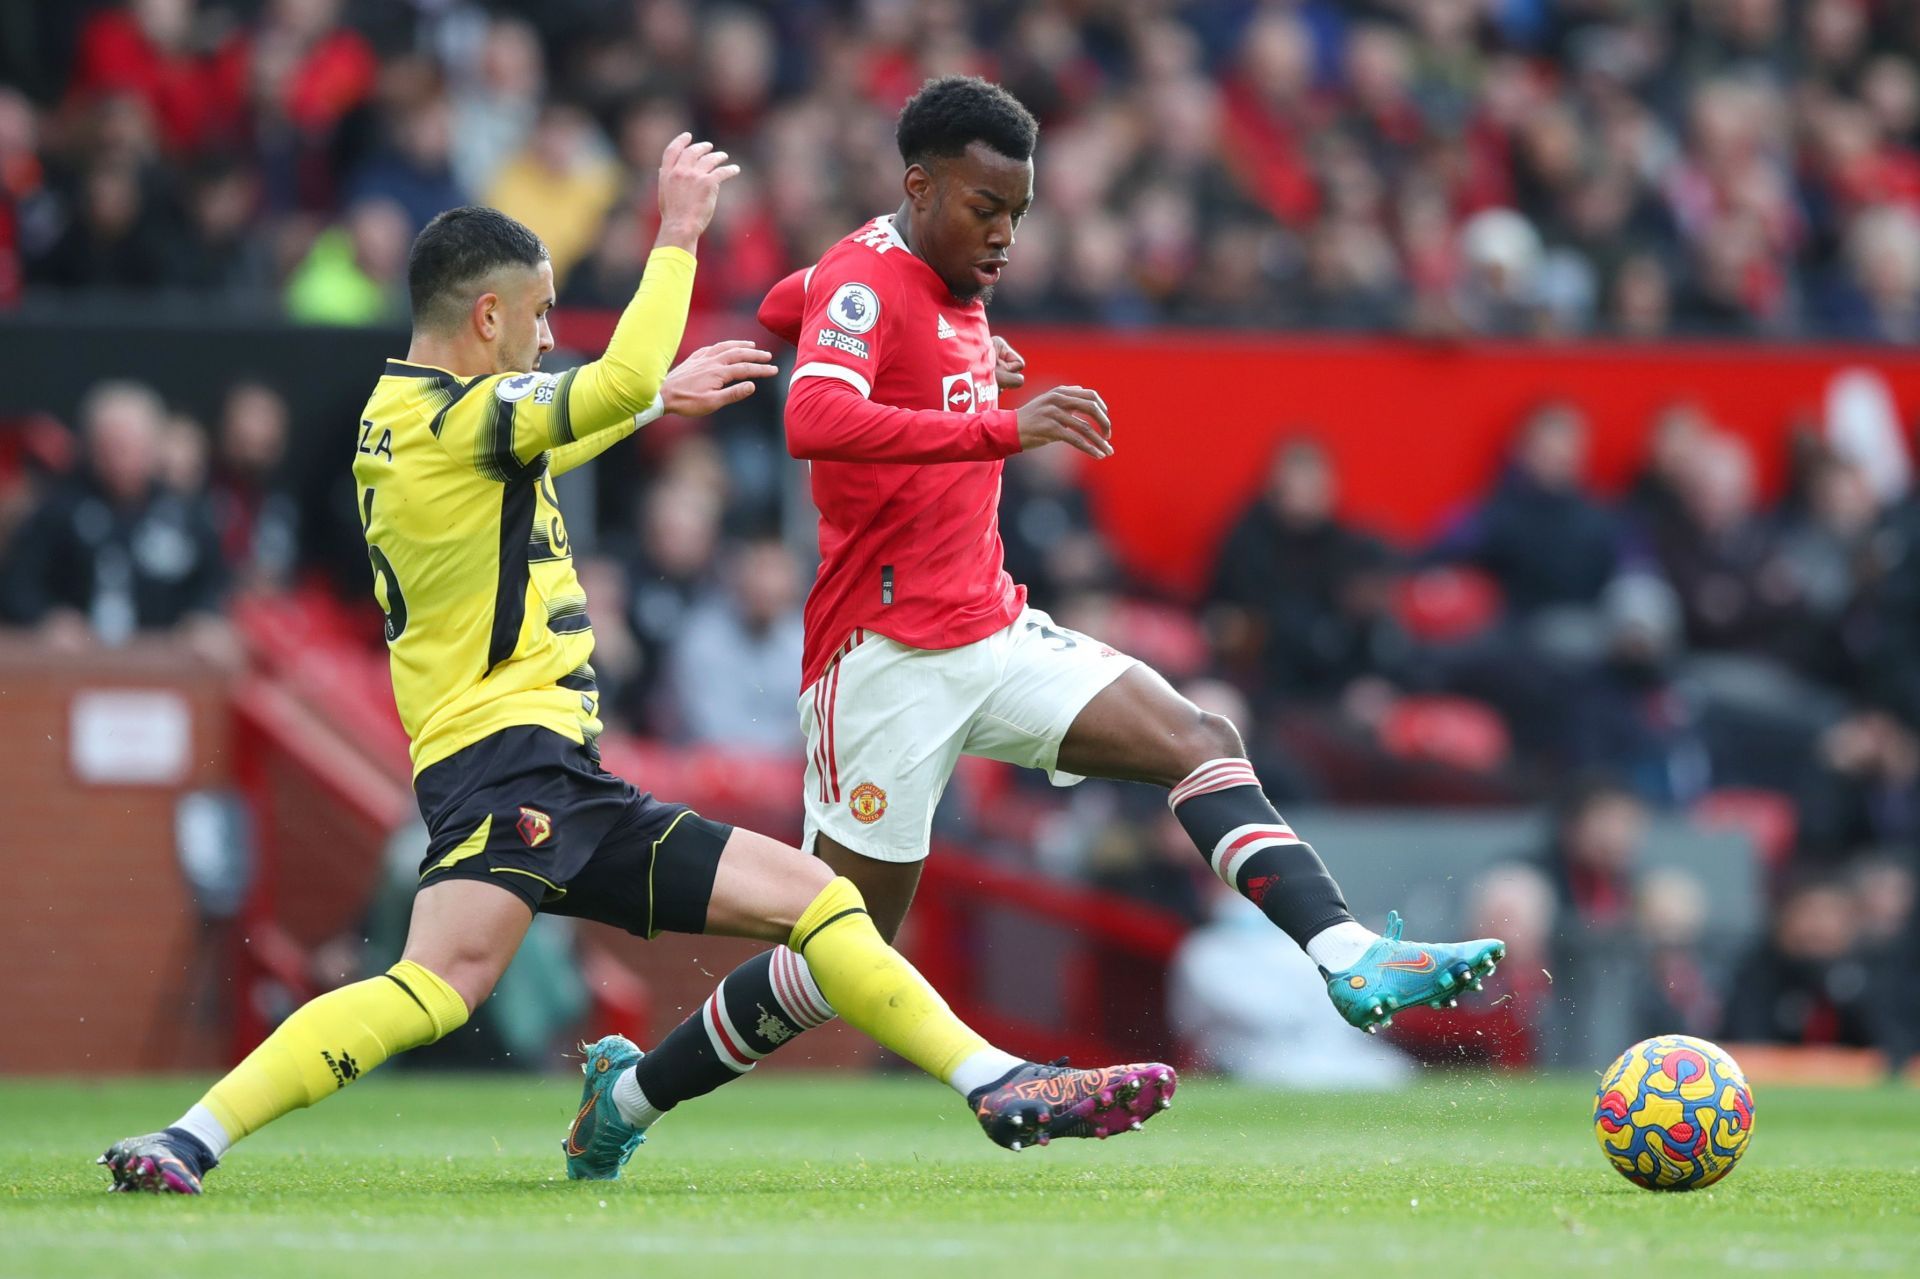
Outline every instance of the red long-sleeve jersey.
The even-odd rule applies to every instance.
[[[784,416],[790,453],[810,462],[812,492],[819,514],[821,566],[806,603],[803,688],[819,678],[833,654],[856,629],[871,630],[914,648],[945,649],[972,643],[1011,623],[1025,604],[1025,591],[1007,575],[997,521],[1003,459],[1020,450],[1016,414],[999,408],[993,347],[983,304],[957,302],[939,276],[910,250],[883,216],[836,244],[813,269],[787,277],[770,292],[759,312],[762,324],[800,349]]]

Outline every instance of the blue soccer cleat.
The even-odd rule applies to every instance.
[[[1386,935],[1371,945],[1358,962],[1341,972],[1326,973],[1328,996],[1348,1023],[1370,1034],[1390,1025],[1395,1011],[1423,1005],[1439,1008],[1453,1007],[1462,991],[1480,989],[1483,978],[1490,976],[1506,953],[1504,941],[1489,938],[1450,944],[1401,941],[1403,922],[1397,912],[1389,912]]]
[[[616,1180],[638,1146],[645,1140],[645,1132],[624,1121],[611,1095],[613,1085],[623,1072],[643,1057],[641,1050],[625,1037],[615,1034],[581,1047],[586,1059],[582,1067],[585,1078],[581,1106],[563,1142],[568,1178],[576,1180]]]

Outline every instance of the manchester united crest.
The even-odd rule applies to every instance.
[[[531,847],[538,846],[547,840],[552,834],[552,821],[547,813],[523,805],[519,810],[519,817],[515,827],[524,843]]]
[[[848,801],[850,810],[855,818],[864,824],[872,824],[884,815],[887,805],[887,796],[883,789],[870,782],[865,782],[857,786],[851,793]]]

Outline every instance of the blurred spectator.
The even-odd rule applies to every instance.
[[[1865,210],[1852,222],[1845,244],[1847,275],[1837,287],[1830,329],[1839,336],[1884,342],[1911,343],[1920,339],[1920,220],[1911,207],[1885,206]],[[1912,194],[1920,199],[1920,188]]]
[[[1505,1064],[1540,1064],[1565,1019],[1555,1002],[1550,965],[1555,962],[1554,939],[1559,923],[1553,887],[1539,868],[1517,862],[1490,867],[1470,889],[1462,932],[1469,936],[1499,936],[1507,943],[1507,957],[1485,983],[1487,999],[1464,1002],[1454,1015],[1463,1031],[1469,1027],[1480,1033],[1453,1035],[1456,1056],[1471,1046],[1473,1057],[1489,1056]]]
[[[196,502],[204,500],[207,488],[210,446],[205,428],[190,416],[176,413],[168,419],[160,438],[158,471],[160,482],[173,493]]]
[[[152,116],[168,149],[191,153],[211,144],[239,142],[243,134],[248,49],[225,7],[201,7],[197,0],[132,0],[126,5],[97,9],[81,30],[69,96],[79,103],[117,94],[132,94]]]
[[[1459,256],[1465,268],[1454,299],[1454,312],[1467,329],[1480,334],[1515,336],[1534,332],[1540,327],[1541,275],[1543,264],[1543,246],[1533,225],[1519,214],[1507,209],[1488,209],[1474,216],[1461,228]]]
[[[1330,458],[1319,443],[1302,437],[1279,447],[1270,466],[1265,492],[1246,508],[1227,536],[1213,569],[1213,621],[1220,650],[1228,664],[1257,671],[1259,684],[1270,692],[1295,696],[1335,697],[1351,680],[1388,669],[1404,642],[1389,609],[1394,567],[1385,547],[1378,540],[1338,522],[1336,478]]]
[[[683,631],[695,597],[710,580],[717,551],[721,505],[716,495],[690,486],[655,482],[640,513],[640,541],[627,559],[627,620],[638,649],[635,671],[620,699],[620,709],[630,722],[643,726],[654,725],[654,692],[666,663],[668,651]]]
[[[218,295],[223,304],[240,307],[256,299],[274,283],[274,265],[269,247],[253,235],[259,202],[258,184],[251,171],[232,159],[220,158],[203,162],[188,174],[186,196],[186,232],[170,252],[164,272],[168,284],[198,293]]]
[[[791,552],[781,542],[769,540],[749,543],[736,552],[725,573],[725,592],[711,592],[692,604],[667,656],[666,684],[680,736],[689,742],[794,754],[800,746],[793,719],[799,688],[803,634],[800,610],[801,590],[798,567]]]
[[[1805,670],[1844,682],[1851,674],[1846,660],[1852,656],[1848,631],[1877,568],[1874,540],[1883,518],[1875,490],[1862,468],[1824,452],[1813,459],[1806,480],[1806,509],[1782,527],[1780,558],[1792,581],[1791,596],[1799,601],[1812,634],[1810,650],[1800,663]]]
[[[566,281],[576,263],[593,247],[603,220],[618,198],[622,176],[611,151],[590,116],[577,108],[550,103],[541,113],[525,146],[498,169],[484,202],[520,220],[541,236],[550,252],[555,280]]]
[[[1801,586],[1783,558],[1775,531],[1760,516],[1751,454],[1736,437],[1715,434],[1698,445],[1678,479],[1680,503],[1678,516],[1655,530],[1654,544],[1663,570],[1681,597],[1689,643],[1699,647],[1793,654],[1805,639]]]
[[[1638,534],[1653,543],[1678,535],[1686,520],[1685,495],[1690,473],[1700,464],[1701,456],[1717,428],[1699,405],[1679,400],[1660,409],[1654,418],[1646,463],[1632,485],[1623,504],[1623,512],[1635,525]]]
[[[324,136],[372,95],[379,68],[377,57],[364,37],[342,23],[343,0],[267,0],[263,17],[253,37],[251,70],[254,93],[271,121],[284,123],[309,139]]]
[[[1504,590],[1510,608],[1521,617],[1553,605],[1591,605],[1621,565],[1619,533],[1613,516],[1592,500],[1582,487],[1589,427],[1579,410],[1568,403],[1549,403],[1535,410],[1522,425],[1513,460],[1489,500],[1444,536],[1434,554],[1442,560],[1473,563],[1492,574]]]
[[[621,202],[610,212],[590,253],[582,259],[561,284],[564,305],[623,310],[639,287],[653,245],[649,224],[639,208],[630,202]]]
[[[402,322],[406,314],[405,275],[407,257],[413,233],[405,209],[390,200],[376,197],[361,201],[347,210],[345,221],[321,233],[288,282],[286,303],[288,315],[298,322],[318,324],[365,325]]]
[[[1657,256],[1641,253],[1627,257],[1614,272],[1608,294],[1607,327],[1618,336],[1631,339],[1653,339],[1665,336],[1671,327],[1672,284],[1667,270]]]
[[[436,93],[396,108],[388,125],[390,136],[349,181],[346,194],[349,203],[384,200],[398,204],[409,220],[408,240],[439,212],[470,203],[467,195],[455,178],[452,169],[452,113],[445,98]]]
[[[1081,472],[1078,454],[1072,449],[1040,449],[1012,458],[1004,473],[1000,520],[1006,568],[1016,582],[1027,585],[1032,599],[1050,605],[1060,602],[1069,586],[1086,584],[1087,573],[1076,567],[1090,556],[1104,556],[1087,492],[1077,482]]]
[[[746,156],[763,193],[742,188],[724,207],[701,304],[732,306],[898,197],[890,123],[902,99],[932,74],[995,72],[1045,123],[1032,251],[1004,289],[1005,314],[1118,324],[1291,325],[1516,335],[1817,334],[1902,341],[1920,331],[1920,73],[1902,21],[1846,0],[1708,5],[1395,4],[1093,8],[1043,0],[981,28],[950,5],[867,5],[852,23],[803,21],[782,7],[648,3],[589,22],[559,15],[487,16],[471,5],[384,7],[375,42],[346,24],[343,0],[265,0],[251,7],[192,0],[139,0],[96,10],[80,25],[64,115],[130,110],[174,159],[218,150],[251,156],[264,210],[252,238],[268,248],[362,192],[397,198],[415,222],[460,198],[482,197],[529,221],[550,240],[561,276],[600,243],[604,215],[622,196],[644,211],[661,144],[687,126]],[[369,112],[377,93],[396,126],[397,147],[368,160]],[[62,160],[80,173],[109,158],[103,141],[81,139]],[[570,100],[555,99],[547,75],[564,68]],[[616,130],[617,153],[599,140],[597,120]]]
[[[1718,976],[1710,971],[1703,953],[1703,939],[1711,910],[1705,890],[1694,876],[1674,868],[1648,872],[1638,885],[1636,908],[1638,937],[1645,954],[1648,979],[1636,987],[1638,1024],[1631,1033],[1640,1037],[1675,1033],[1713,1035],[1721,1021],[1722,996]]]
[[[1806,859],[1831,863],[1856,846],[1920,839],[1920,741],[1909,725],[1879,710],[1865,710],[1841,719],[1825,730],[1802,761],[1797,796],[1802,854]]]
[[[380,72],[380,63],[370,44],[359,33],[340,25],[342,0],[269,0],[253,36],[249,82],[255,118],[254,131],[268,206],[282,212],[327,210],[336,204],[344,175],[343,162],[355,154],[354,148],[341,145],[345,124],[370,101]]]
[[[1277,1087],[1324,1090],[1385,1090],[1407,1085],[1414,1076],[1414,1063],[1389,1043],[1356,1035],[1325,997],[1318,971],[1305,952],[1250,903],[1215,882],[1211,920],[1190,932],[1173,958],[1168,981],[1168,1019],[1202,1066],[1242,1082]]]
[[[1556,808],[1553,841],[1539,864],[1557,899],[1551,971],[1554,985],[1569,992],[1565,1005],[1556,1011],[1555,1051],[1559,1059],[1571,1062],[1601,1056],[1618,1042],[1632,1042],[1643,1016],[1637,994],[1652,979],[1641,942],[1639,913],[1642,855],[1649,817],[1644,801],[1611,778],[1595,777],[1576,782]]]
[[[1897,849],[1870,850],[1853,862],[1849,874],[1861,914],[1861,933],[1875,991],[1876,1043],[1890,1054],[1889,1070],[1897,1072],[1920,1051],[1920,996],[1909,977],[1920,962],[1920,929],[1916,929],[1916,903],[1920,898],[1920,887],[1910,855]]]
[[[44,255],[29,266],[30,280],[69,288],[128,290],[157,288],[166,282],[175,246],[169,224],[140,168],[131,161],[102,159],[86,172],[77,192],[72,220]]]
[[[1882,1016],[1874,1007],[1876,992],[1866,957],[1861,913],[1857,898],[1843,879],[1817,874],[1804,876],[1784,892],[1769,937],[1740,965],[1740,979],[1733,987],[1722,1034],[1729,1039],[1830,1045],[1877,1046]]]
[[[1564,938],[1572,933],[1620,936],[1632,927],[1635,896],[1634,883],[1648,818],[1644,802],[1630,790],[1606,777],[1593,777],[1576,784],[1564,798],[1557,811],[1553,842],[1541,864],[1557,898]]]
[[[1572,677],[1561,723],[1566,742],[1568,766],[1618,777],[1649,803],[1687,803],[1703,794],[1711,778],[1711,765],[1698,726],[1699,708],[1676,672],[1683,642],[1679,603],[1670,587],[1655,575],[1636,573],[1617,578],[1603,594],[1600,611],[1603,648],[1597,661]]]
[[[0,85],[0,308],[17,302],[25,282],[25,260],[40,254],[58,231],[59,203],[48,184],[46,167],[39,154],[39,120],[32,102],[11,87]]]
[[[543,54],[535,28],[521,19],[503,16],[495,18],[488,27],[477,63],[454,89],[451,158],[455,183],[466,192],[489,191],[499,166],[522,145],[534,125],[546,81]]]
[[[239,590],[281,589],[291,584],[297,550],[299,509],[282,472],[288,441],[288,407],[278,392],[264,383],[247,381],[235,384],[227,393],[218,429],[218,449],[208,496],[225,561],[233,572]]]
[[[72,647],[92,637],[108,645],[124,644],[138,632],[180,629],[224,654],[224,624],[218,619],[225,576],[214,529],[203,500],[167,489],[163,481],[166,410],[156,393],[137,383],[105,382],[90,390],[79,412],[86,459],[81,472],[50,492],[15,533],[0,580],[0,608],[11,623],[39,628],[51,643]]]

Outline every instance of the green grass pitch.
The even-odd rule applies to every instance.
[[[1590,1082],[1441,1074],[1414,1091],[1381,1098],[1257,1092],[1198,1077],[1185,1082],[1174,1108],[1136,1135],[1013,1154],[992,1147],[950,1093],[920,1078],[782,1075],[749,1080],[666,1120],[617,1184],[567,1183],[557,1144],[575,1103],[577,1083],[560,1077],[471,1079],[390,1075],[282,1122],[235,1151],[199,1200],[108,1195],[92,1158],[112,1139],[165,1124],[199,1093],[194,1081],[0,1084],[0,1276],[140,1275],[343,1279],[519,1276],[820,1275],[842,1279],[1158,1275],[1518,1275],[1763,1272],[1790,1275],[1920,1272],[1920,1091],[1758,1089],[1756,1134],[1743,1164],[1719,1187],[1659,1196],[1633,1187],[1607,1168],[1589,1131]]]

